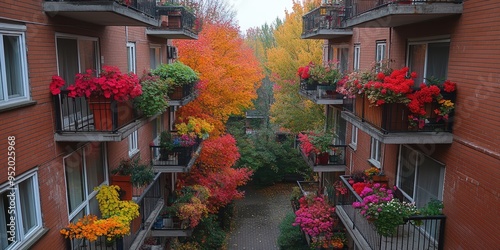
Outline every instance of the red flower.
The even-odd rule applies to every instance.
[[[456,83],[449,81],[451,80],[446,80],[443,85],[444,87],[444,91],[448,92],[452,92],[456,90]]]
[[[52,94],[55,95],[59,94],[61,91],[61,89],[60,88],[65,85],[65,81],[60,77],[56,75],[54,75],[53,77],[52,75],[52,80],[50,84],[49,88]]]

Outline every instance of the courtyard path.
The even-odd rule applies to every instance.
[[[234,223],[232,228],[227,247],[228,250],[272,250],[279,249],[277,245],[277,240],[279,233],[279,224],[288,212],[292,212],[290,201],[290,194],[295,183],[279,183],[272,186],[261,189],[257,189],[251,186],[247,186],[242,189],[245,191],[245,198],[235,201],[235,215],[233,219]]]

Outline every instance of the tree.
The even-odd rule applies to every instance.
[[[271,80],[276,83],[274,90],[275,101],[271,108],[271,121],[295,133],[301,131],[319,128],[324,125],[324,110],[322,106],[316,105],[299,95],[299,79],[296,74],[298,67],[308,64],[310,62],[321,63],[322,53],[322,40],[308,40],[300,39],[302,28],[302,16],[314,7],[319,5],[319,0],[306,0],[301,4],[295,1],[293,7],[293,12],[287,13],[284,23],[275,30],[274,35],[276,43],[276,47],[272,48],[267,51],[267,66],[272,73]]]
[[[194,10],[199,23],[203,25],[209,23],[216,23],[236,27],[236,12],[227,0],[181,0],[181,4],[189,7]]]
[[[244,110],[253,107],[252,100],[257,97],[256,91],[264,76],[258,62],[251,49],[245,45],[236,28],[219,24],[205,24],[198,40],[177,42],[176,44],[182,52],[179,57],[180,61],[189,66],[200,74],[199,95],[195,100],[179,110],[179,117],[192,116],[202,118],[217,126],[212,135],[222,134],[225,123],[230,115],[242,115]]]

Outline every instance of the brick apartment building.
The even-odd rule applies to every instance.
[[[197,33],[193,29],[194,15],[181,8],[173,12],[158,2],[142,0],[120,1],[21,1],[8,0],[0,2],[0,129],[0,156],[0,249],[64,249],[66,242],[58,231],[85,214],[99,214],[93,187],[110,183],[110,170],[117,167],[121,160],[137,157],[149,162],[151,156],[150,143],[156,140],[161,131],[171,131],[177,107],[186,103],[193,96],[188,94],[180,99],[170,101],[170,107],[165,113],[152,117],[138,116],[131,103],[124,103],[111,129],[97,129],[92,123],[92,117],[85,99],[69,99],[65,91],[55,97],[48,91],[52,75],[59,75],[71,84],[75,74],[90,69],[98,70],[104,65],[118,66],[122,72],[134,72],[141,76],[144,72],[175,59],[177,51],[171,44],[171,39],[197,39]],[[134,198],[141,206],[141,216],[133,224],[132,235],[124,239],[125,249],[136,249],[144,239],[147,228],[143,222],[150,217],[156,218],[160,200],[163,186],[173,186],[177,172],[186,171],[188,166],[171,166],[159,170],[154,182],[148,188],[134,188]],[[16,223],[14,243],[10,238],[12,215]],[[145,190],[155,193],[155,199],[146,202]],[[9,211],[15,202],[15,215]],[[170,25],[168,16],[176,14],[176,18],[170,18]],[[87,119],[86,123],[75,124]]]
[[[432,198],[443,200],[445,217],[435,229],[420,229],[422,238],[430,238],[430,244],[405,243],[405,238],[414,237],[414,232],[389,238],[380,236],[367,226],[364,218],[348,211],[350,206],[337,206],[337,213],[348,230],[353,249],[493,249],[500,241],[498,225],[500,221],[498,210],[500,203],[498,180],[500,176],[500,133],[496,130],[500,125],[500,121],[497,117],[500,111],[498,83],[500,54],[498,25],[500,20],[496,10],[500,7],[500,1],[448,0],[434,1],[426,0],[404,1],[354,0],[333,1],[325,3],[303,16],[303,39],[321,39],[325,41],[324,60],[338,60],[340,69],[345,72],[370,70],[374,62],[389,60],[391,68],[398,69],[407,66],[419,75],[415,83],[425,82],[431,77],[450,80],[457,83],[454,117],[452,126],[440,131],[417,132],[406,128],[394,129],[387,126],[394,119],[406,119],[407,115],[393,118],[389,113],[368,106],[357,96],[355,100],[336,96],[324,97],[321,89],[310,91],[301,88],[300,93],[317,103],[326,105],[327,119],[326,128],[335,130],[340,139],[333,144],[345,151],[345,159],[325,166],[314,166],[321,175],[324,186],[338,179],[339,175],[362,171],[374,165],[384,171],[389,178],[389,184],[397,186],[403,193],[405,199],[415,203],[420,207]]]

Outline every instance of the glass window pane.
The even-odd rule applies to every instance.
[[[6,225],[10,222],[10,216],[12,216],[8,213],[9,211],[9,203],[10,203],[8,195],[10,194],[10,191],[6,191],[2,193],[0,193],[0,249],[6,249],[10,244],[11,246],[14,242],[13,241],[9,241],[8,238],[12,236],[7,232],[10,231],[9,226]],[[15,235],[18,235],[17,231]]]
[[[100,185],[104,182],[105,178],[104,171],[104,166],[102,148],[100,143],[94,143],[88,145],[85,149],[85,155],[87,178],[87,195],[93,192],[94,188]]]
[[[3,41],[5,60],[5,65],[7,85],[7,93],[10,98],[19,97],[25,95],[22,72],[23,67],[22,66],[21,45],[20,36],[13,36],[3,35]]]
[[[64,159],[65,166],[66,180],[69,210],[70,213],[74,212],[78,206],[82,204],[85,199],[85,192],[83,178],[83,164],[81,155],[81,151],[77,151],[68,157]]]
[[[429,79],[438,79],[443,81],[447,78],[447,74],[449,54],[450,45],[447,41],[443,43],[429,43],[428,48],[426,78]]]
[[[34,179],[30,178],[19,184],[19,191],[21,211],[23,226],[24,234],[28,234],[30,230],[37,226],[38,223],[36,214],[37,210],[36,208],[34,192],[35,192],[33,184],[33,180]]]
[[[426,58],[426,44],[418,44],[414,45],[410,45],[409,48],[409,68],[411,72],[416,72],[417,74],[417,78],[413,81],[415,81],[415,86],[419,86],[424,80],[425,56]]]
[[[80,67],[80,72],[84,72],[85,70],[90,69],[97,70],[97,43],[96,41],[88,40],[79,40],[78,47],[79,45]]]
[[[418,166],[417,183],[417,189],[416,196],[415,200],[417,207],[423,207],[428,202],[432,199],[442,199],[439,197],[440,189],[442,185],[441,176],[441,171],[443,170],[443,166],[435,161],[428,157],[422,156],[421,161]]]
[[[399,180],[398,187],[413,199],[415,174],[416,170],[416,163],[418,159],[418,154],[414,151],[406,147],[401,147],[400,167],[398,174]]]
[[[94,197],[90,199],[89,204],[89,213],[93,215],[95,215],[99,218],[101,218],[101,211],[100,213],[98,202],[95,196]]]

